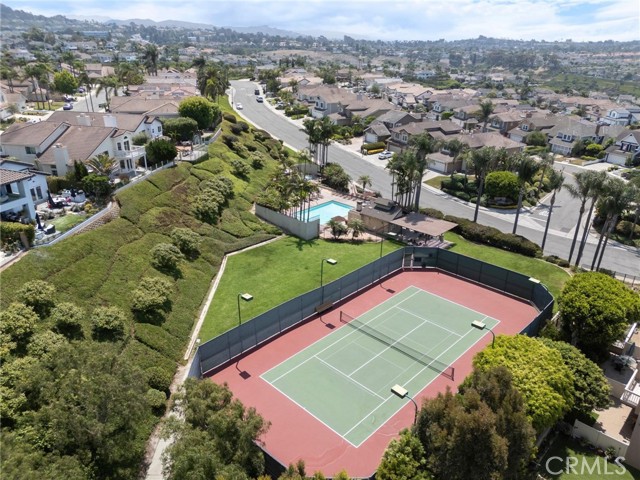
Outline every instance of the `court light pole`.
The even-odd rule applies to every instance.
[[[414,399],[409,395],[407,389],[397,384],[391,388],[391,392],[395,395],[402,399],[407,398],[414,404],[415,410],[414,420],[413,425],[415,426],[417,422],[418,410],[418,406]]]
[[[238,317],[239,323],[239,327],[241,324],[241,314],[240,301],[241,299],[247,302],[251,301],[253,298],[252,294],[246,293],[239,293],[237,296]]]
[[[483,330],[488,330],[492,335],[492,348],[494,348],[495,342],[495,333],[482,322],[478,321],[472,321],[471,326],[482,331]]]

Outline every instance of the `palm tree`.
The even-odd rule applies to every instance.
[[[591,271],[595,267],[598,271],[599,269],[610,234],[616,226],[619,215],[623,213],[630,205],[634,194],[633,189],[621,179],[617,178],[608,178],[603,188],[603,197],[600,203],[600,213],[606,217],[604,222],[591,266]],[[602,242],[604,236],[604,244]]]
[[[156,45],[151,43],[146,45],[143,55],[143,63],[149,75],[153,75],[157,76],[158,50]]]
[[[307,136],[308,137],[309,149],[308,149],[313,160],[319,165],[318,157],[319,151],[318,146],[320,142],[319,131],[317,127],[317,121],[313,119],[305,119],[303,122],[303,129]]]
[[[477,113],[478,120],[483,123],[483,132],[486,132],[486,126],[494,111],[495,107],[491,100],[487,100],[479,104],[480,109]]]
[[[416,159],[415,151],[411,149],[395,155],[388,161],[386,168],[391,172],[393,178],[392,189],[392,195],[404,210],[408,210],[411,203],[411,193],[413,189],[413,182],[415,177]]]
[[[0,69],[0,78],[7,81],[7,84],[9,88],[9,93],[14,93],[14,88],[13,81],[19,79],[19,75],[15,69],[11,66],[2,65]]]
[[[545,245],[549,227],[551,218],[552,215],[557,193],[562,187],[565,179],[564,174],[551,169],[549,176],[548,182],[550,187],[553,192],[550,201],[549,211],[546,222],[545,229],[542,242],[541,247],[543,253]]]
[[[371,178],[369,175],[363,175],[358,178],[358,183],[362,185],[363,195],[364,195],[367,186],[371,186],[372,183]]]
[[[553,166],[554,162],[554,158],[549,151],[544,151],[540,156],[540,164],[542,171],[539,182],[537,188],[536,194],[538,197],[542,188],[545,174],[548,167]]]
[[[591,199],[591,204],[585,224],[575,263],[575,266],[578,267],[586,244],[588,235],[591,225],[591,218],[597,201],[603,190],[607,177],[607,173],[603,171],[601,172],[589,172],[588,177],[589,175],[590,189],[589,196]]]
[[[110,101],[109,94],[111,93],[116,96],[119,85],[118,79],[114,75],[111,75],[98,79],[98,87],[96,91],[96,97],[103,91],[105,92],[107,107]]]
[[[93,174],[110,177],[112,175],[119,169],[118,161],[107,153],[101,153],[94,157],[93,157],[86,162],[87,167],[92,170]]]
[[[415,166],[413,178],[413,185],[415,202],[414,205],[414,210],[418,212],[419,208],[420,195],[422,188],[422,181],[427,165],[426,157],[430,154],[438,151],[442,142],[437,140],[426,132],[412,137],[410,141],[410,144],[415,151]]]
[[[348,227],[343,223],[333,219],[330,219],[327,223],[333,235],[334,239],[338,239],[342,235],[348,233]]]
[[[365,230],[365,225],[363,221],[359,219],[353,219],[347,223],[348,228],[350,228],[352,233],[352,238],[355,239],[359,237]]]
[[[91,107],[91,112],[95,112],[92,93],[92,80],[84,69],[78,74],[78,81],[79,85],[83,85],[87,88],[87,93]]]
[[[575,176],[576,185],[568,184],[565,187],[569,194],[580,201],[579,215],[573,240],[571,246],[568,261],[570,264],[577,240],[583,214],[585,210],[585,206],[590,196],[592,188],[592,179],[588,172],[578,172]]]
[[[481,200],[483,193],[485,180],[495,161],[496,152],[494,148],[490,147],[484,147],[472,151],[470,159],[473,165],[476,179],[476,183],[478,188],[478,192],[475,209],[473,222],[477,222]]]
[[[634,232],[640,216],[640,187],[632,183],[632,193],[633,201],[635,204],[635,211],[634,220],[630,228],[629,233],[627,240],[630,241],[633,239]],[[640,181],[636,182],[640,185]]]
[[[23,67],[23,79],[26,80],[28,79],[32,85],[36,100],[36,107],[40,109],[40,98],[36,91],[38,88],[38,79],[40,72],[36,65],[30,64]]]
[[[532,183],[535,174],[539,168],[538,164],[534,159],[524,153],[518,160],[518,180],[520,184],[520,188],[518,198],[518,202],[512,234],[516,234],[520,211],[522,207],[523,197],[526,192],[527,184]]]

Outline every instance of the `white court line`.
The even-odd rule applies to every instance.
[[[426,322],[450,333],[458,337],[462,336],[458,333],[444,327],[437,323],[435,323],[419,315],[399,307],[397,307],[397,309],[408,314],[420,319],[423,320],[423,324]]]
[[[411,287],[415,288],[422,292],[431,296],[439,298],[445,301],[453,304],[465,309],[481,315],[485,315],[486,317],[486,314],[465,306],[452,300],[446,298],[434,293],[424,290],[421,289],[412,285]],[[494,318],[492,317],[488,317],[487,315],[487,318]]]
[[[391,395],[379,405],[370,412],[355,425],[343,435],[348,435],[348,434],[362,423],[387,401],[395,395]],[[435,361],[443,355],[455,345],[463,338],[467,335],[465,334],[459,338],[439,355],[433,360]],[[414,379],[428,368],[430,367],[426,366],[424,368],[419,371],[419,372],[406,382],[404,384],[408,383]],[[374,431],[366,438],[368,439],[375,431]],[[468,349],[467,347],[463,353],[464,353],[469,350]],[[385,424],[387,422],[386,421],[381,424],[381,426]],[[449,365],[452,365],[455,361],[455,359],[453,363],[452,361]],[[361,444],[364,443],[365,439]],[[426,386],[422,388],[424,389]],[[399,409],[395,412],[399,411]],[[393,415],[394,414],[390,415],[393,416]],[[444,363],[446,362],[441,362]]]
[[[358,386],[369,392],[379,398],[384,400],[384,398],[364,385],[350,377],[352,376],[346,374],[329,363],[320,358],[316,356],[315,358],[330,368],[334,370],[344,377],[348,378],[352,382]]]

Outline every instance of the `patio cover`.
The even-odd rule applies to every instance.
[[[410,213],[403,217],[390,221],[390,223],[404,228],[429,235],[433,237],[439,236],[456,227],[457,224],[450,222],[433,218],[419,213]]]

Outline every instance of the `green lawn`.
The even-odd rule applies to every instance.
[[[243,320],[248,320],[294,297],[318,287],[320,283],[320,274],[322,259],[332,258],[338,261],[334,266],[324,262],[323,271],[323,280],[325,284],[347,274],[380,257],[380,243],[359,243],[337,242],[322,240],[303,241],[292,237],[286,237],[269,244],[229,257],[226,268],[199,334],[203,342],[237,325],[238,321],[237,300],[238,293],[247,292],[253,295],[253,301],[241,303],[241,312]],[[383,244],[383,255],[402,246],[386,240]]]
[[[540,259],[537,259],[491,247],[484,245],[473,243],[452,232],[445,233],[445,239],[456,244],[451,250],[455,252],[515,271],[538,279],[544,284],[554,296],[557,299],[564,285],[570,276],[566,271],[555,265]]]
[[[599,480],[607,478],[618,480],[635,480],[640,479],[640,471],[627,466],[623,472],[622,468],[591,451],[569,437],[560,435],[543,458],[539,472],[545,479],[564,480]],[[574,470],[567,469],[566,457],[578,459]],[[551,457],[559,457],[563,460],[556,459]],[[569,461],[575,463],[573,459]]]
[[[67,231],[86,220],[87,216],[84,214],[80,214],[68,213],[65,215],[46,222],[52,224],[56,227],[56,231],[63,233]]]
[[[425,183],[430,186],[439,189],[441,188],[441,183],[444,179],[448,178],[448,176],[440,175],[439,176],[433,177],[428,179]]]

